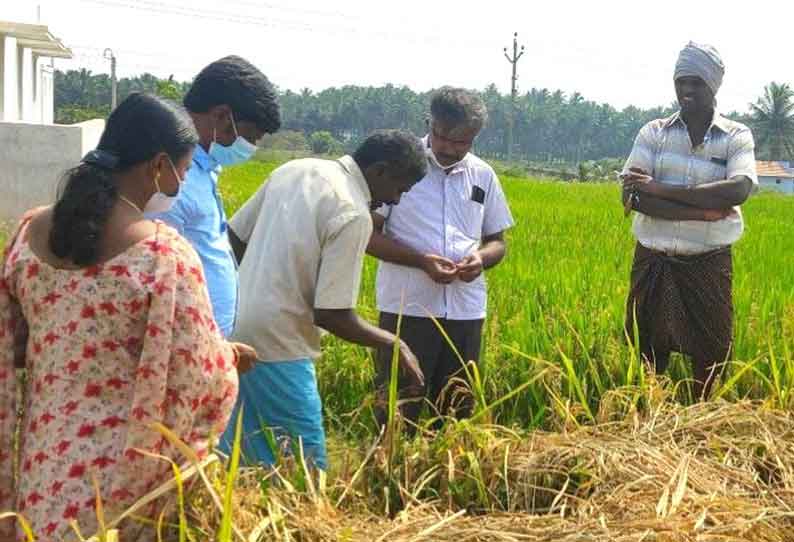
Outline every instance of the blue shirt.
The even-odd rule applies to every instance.
[[[225,337],[229,337],[234,327],[238,293],[238,281],[236,265],[228,238],[226,217],[218,189],[218,176],[222,167],[198,144],[194,153],[192,166],[188,171],[175,202],[168,212],[157,215],[147,215],[148,218],[157,218],[173,226],[186,239],[191,243],[201,259],[216,322]]]

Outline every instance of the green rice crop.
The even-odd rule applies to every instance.
[[[501,178],[517,225],[508,234],[508,254],[503,264],[488,272],[489,302],[480,373],[488,404],[501,400],[491,411],[492,421],[509,426],[543,427],[555,406],[554,396],[567,405],[578,405],[583,422],[597,414],[603,396],[613,391],[645,386],[646,374],[623,336],[623,318],[634,244],[630,219],[624,219],[617,185],[609,183],[568,183],[505,177]],[[734,249],[735,349],[717,392],[728,400],[747,397],[769,400],[777,406],[791,409],[794,384],[794,257],[794,198],[761,192],[745,204],[746,233]],[[326,412],[334,427],[346,435],[371,430],[372,376],[371,352],[329,336],[317,369]],[[229,215],[251,195],[277,164],[253,163],[225,171],[221,183]],[[367,258],[358,309],[368,319],[375,321],[374,279],[377,262]],[[674,357],[669,377],[683,384],[677,388],[681,401],[689,401],[687,380],[691,375],[686,359]]]

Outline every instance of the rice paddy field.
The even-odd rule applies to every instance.
[[[229,473],[216,466],[188,504],[186,533],[197,539],[215,532],[225,519],[233,526],[226,539],[305,541],[696,541],[794,541],[794,264],[794,199],[767,193],[754,196],[744,207],[748,231],[734,250],[735,351],[711,400],[702,404],[691,400],[686,359],[675,358],[668,376],[647,372],[621,333],[633,244],[629,220],[623,218],[617,186],[610,184],[576,184],[502,177],[518,225],[510,232],[508,256],[503,264],[489,273],[489,310],[481,369],[470,374],[477,407],[471,421],[449,421],[438,435],[402,438],[396,413],[382,436],[374,433],[371,358],[367,350],[327,337],[318,371],[329,433],[330,470],[325,477],[311,476],[298,459],[284,458],[275,472],[236,468],[229,504],[211,506],[213,492],[229,488]],[[221,182],[230,215],[259,186],[276,163],[255,163],[227,171]],[[368,260],[359,305],[360,313],[374,321],[374,261]]]
[[[504,399],[488,413],[492,422],[525,428],[546,427],[558,416],[549,394],[549,378],[553,378],[561,399],[577,407],[578,419],[592,421],[605,394],[616,389],[642,385],[643,373],[631,348],[625,344],[622,328],[633,246],[629,219],[623,217],[618,188],[614,183],[566,183],[501,177],[517,224],[508,234],[508,254],[503,264],[488,272],[489,309],[480,377],[486,403]],[[734,250],[735,359],[727,368],[717,395],[726,399],[755,398],[783,408],[791,408],[794,377],[794,198],[764,192],[752,198],[744,207],[747,231]],[[365,408],[371,397],[371,356],[366,350],[330,338],[318,367],[328,417],[346,431],[365,431],[368,422]],[[228,171],[221,181],[230,217],[278,164],[261,161]],[[366,317],[375,320],[374,283],[376,262],[368,257],[358,310]],[[691,373],[684,359],[676,359],[670,373],[677,386],[675,393],[682,402],[689,402],[687,381]],[[522,391],[506,399],[507,394],[523,386]],[[528,384],[545,370],[547,376]],[[349,413],[356,413],[350,424]]]
[[[794,198],[765,193],[754,196],[744,207],[748,231],[734,250],[735,352],[709,402],[691,401],[687,360],[675,358],[669,375],[654,375],[643,366],[621,332],[633,246],[629,219],[624,219],[615,184],[553,182],[504,176],[502,180],[518,225],[508,234],[508,256],[501,266],[488,272],[489,308],[481,367],[469,370],[476,407],[473,419],[447,422],[439,433],[406,439],[392,400],[390,422],[382,435],[374,429],[371,354],[366,350],[327,336],[317,368],[329,435],[330,470],[321,476],[307,469],[299,457],[283,457],[274,471],[239,466],[236,454],[179,471],[174,480],[147,499],[168,491],[181,497],[188,478],[195,479],[173,519],[162,524],[162,540],[323,542],[526,541],[794,541]],[[230,217],[279,163],[255,162],[227,170],[220,182]],[[374,321],[374,261],[368,259],[359,304],[361,315]],[[91,540],[115,540],[108,529]]]

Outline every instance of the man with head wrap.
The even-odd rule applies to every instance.
[[[642,356],[661,373],[666,369],[671,351],[675,351],[691,356],[693,363],[695,397],[706,398],[721,366],[730,354],[733,324],[731,247],[742,235],[744,224],[739,206],[748,198],[757,182],[752,134],[746,126],[722,117],[716,110],[716,95],[722,83],[725,67],[714,47],[690,42],[681,52],[675,67],[674,82],[680,110],[668,118],[653,120],[640,130],[623,172],[623,203],[626,211],[635,210],[633,230],[637,240],[628,299],[625,331],[630,340],[638,340]]]

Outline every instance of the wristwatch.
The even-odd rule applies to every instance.
[[[632,190],[629,195],[629,196],[626,200],[624,207],[624,216],[628,216],[634,208],[637,203],[638,205],[639,199],[639,194],[636,190]]]

